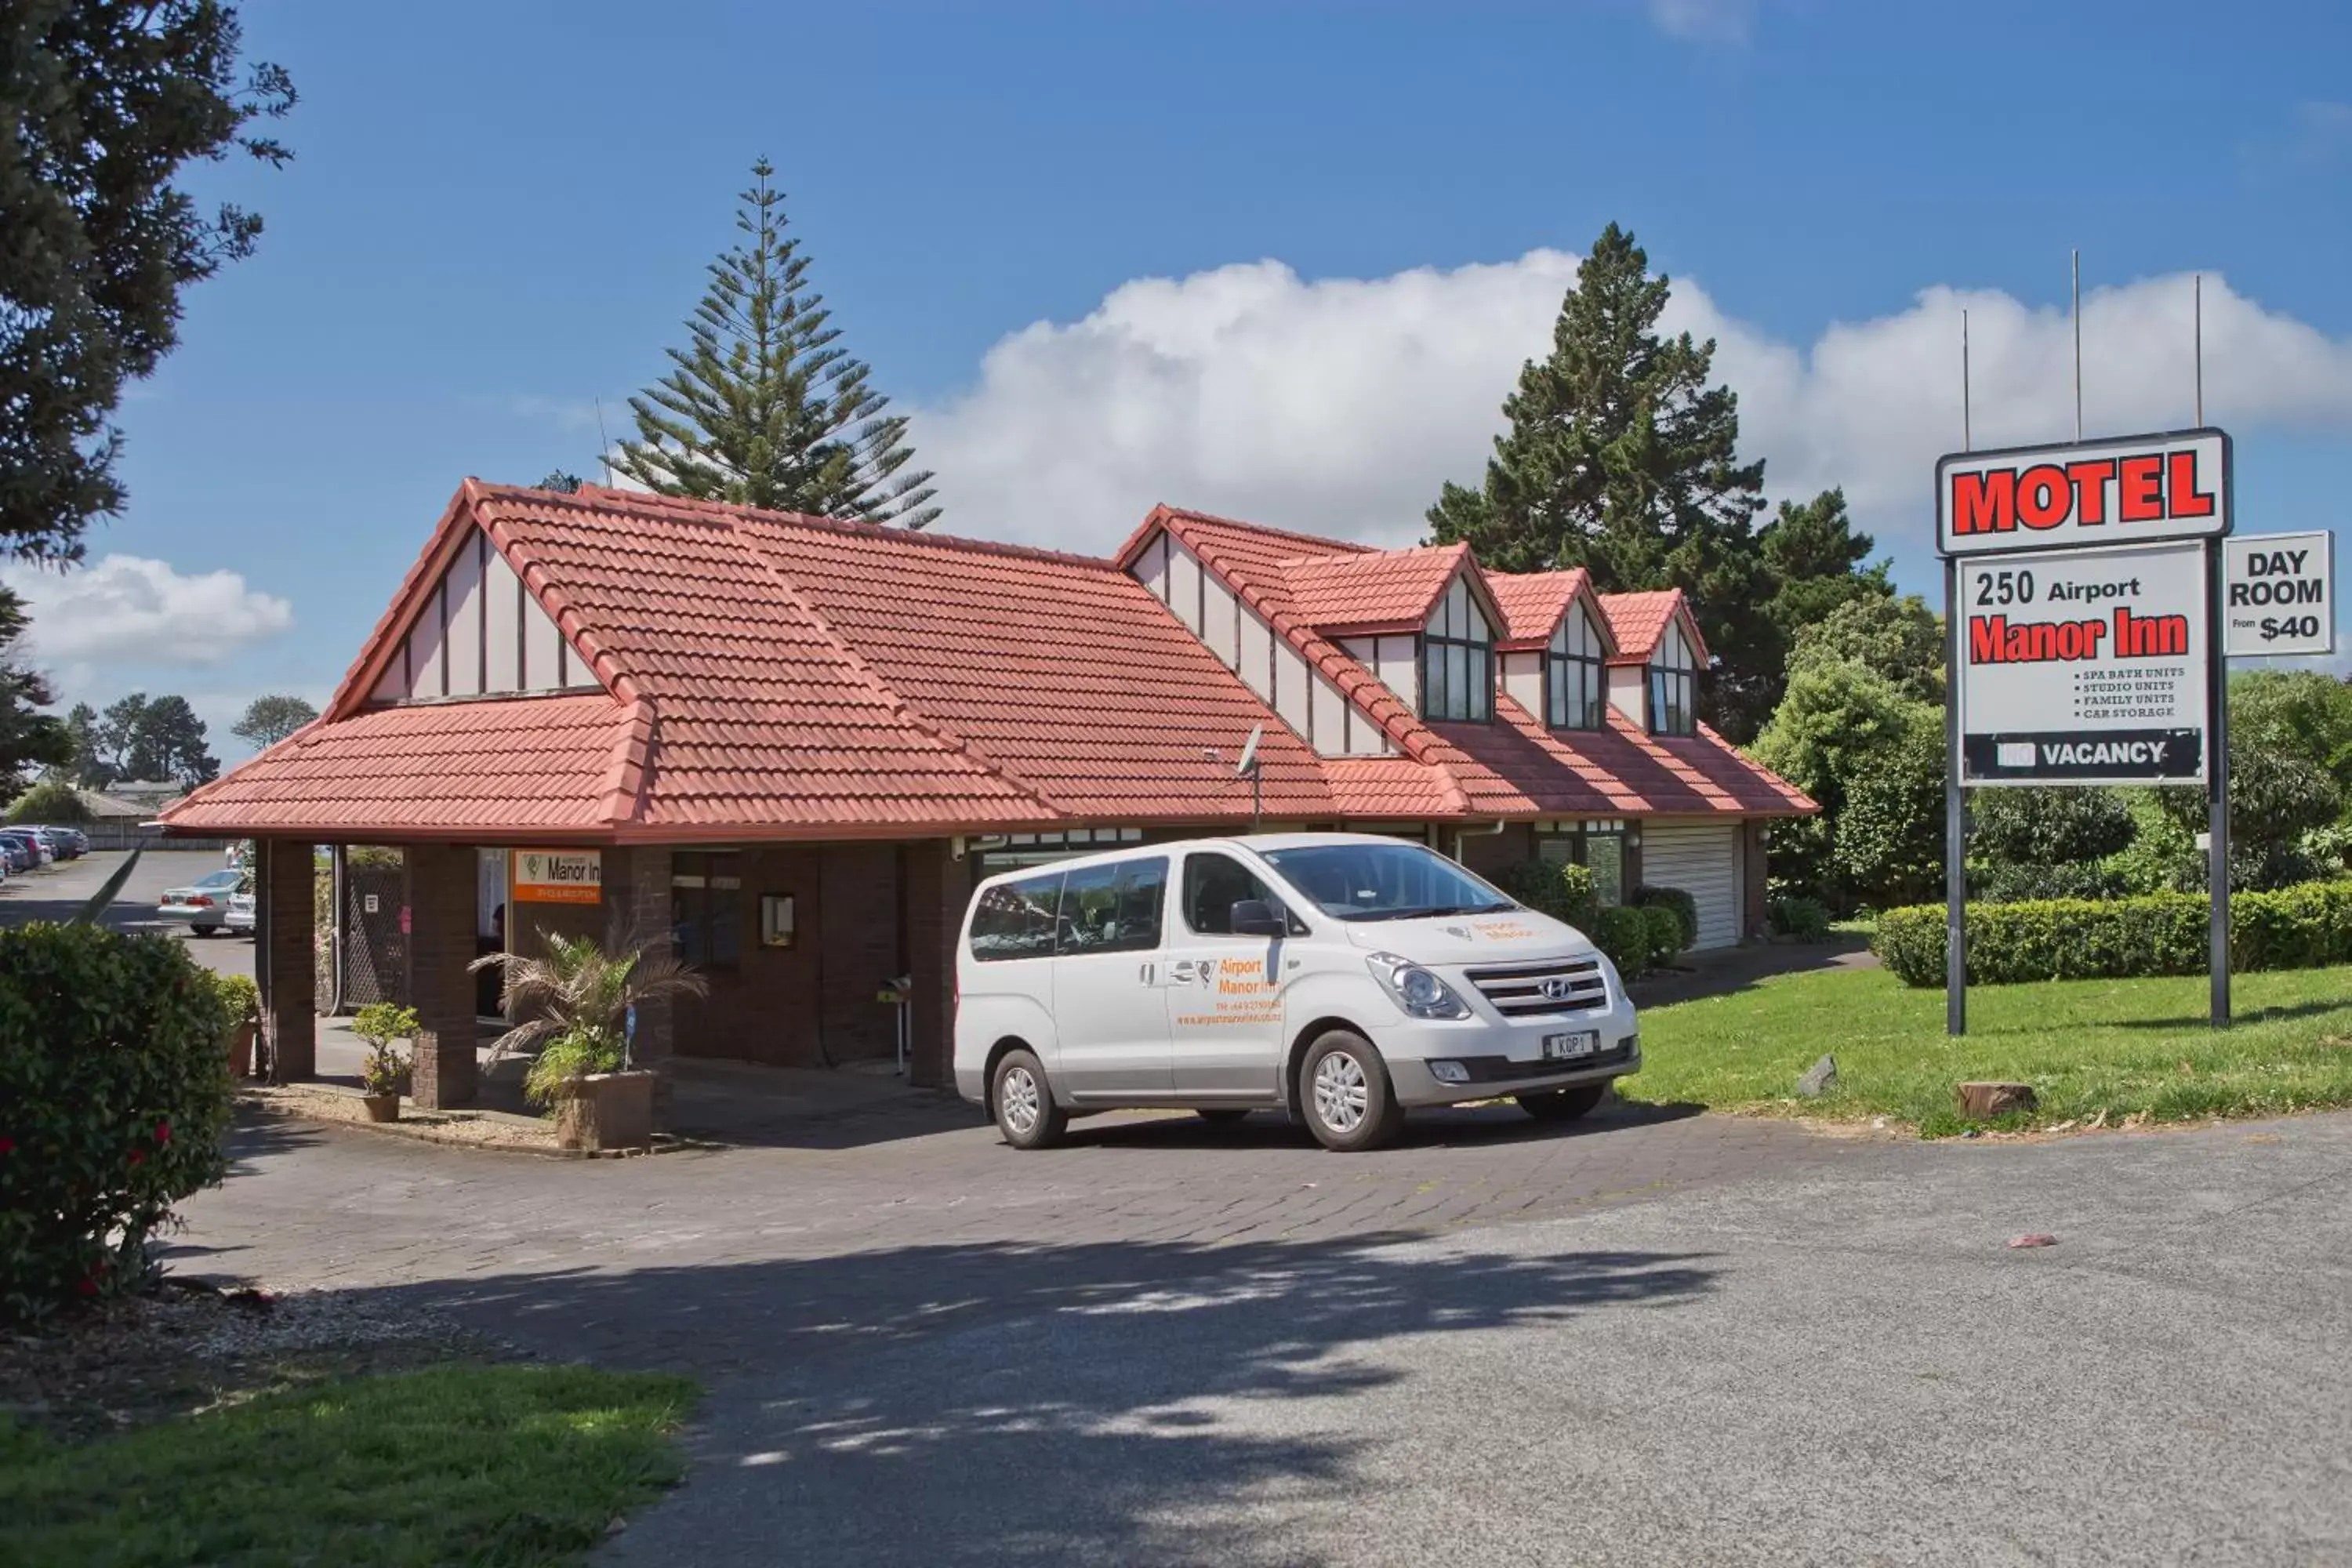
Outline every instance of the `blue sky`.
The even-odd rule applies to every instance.
[[[2068,436],[2063,317],[2068,247],[2084,250],[2091,431],[2189,422],[2187,274],[2207,272],[2208,416],[2237,433],[2242,527],[2334,526],[2352,438],[2352,14],[2339,5],[1976,5],[1964,9],[1816,0],[1591,0],[1591,4],[775,5],[437,4],[374,7],[247,0],[248,54],[286,64],[300,89],[288,170],[205,169],[198,185],[267,215],[260,254],[190,293],[182,349],[122,409],[130,510],[93,533],[84,579],[31,582],[45,655],[68,697],[178,689],[216,721],[257,691],[331,689],[459,479],[595,471],[597,398],[618,437],[628,395],[660,374],[756,153],[769,155],[847,345],[915,420],[919,456],[940,472],[949,529],[1105,550],[1157,499],[1402,542],[1443,477],[1475,478],[1517,362],[1539,351],[1573,259],[1615,218],[1680,282],[1676,320],[1714,334],[1779,495],[1844,482],[1912,587],[1927,588],[1927,463],[1957,440],[1957,312],[1979,331],[1979,438]]]

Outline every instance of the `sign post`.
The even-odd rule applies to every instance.
[[[2231,526],[2231,441],[2221,430],[2201,429],[2068,445],[1950,454],[1937,463],[1938,552],[1946,558],[1946,614],[1950,652],[1947,805],[1948,1032],[1965,1032],[1965,791],[1969,786],[2204,784],[2209,797],[2212,1023],[2229,1022],[2227,772],[2222,541]]]

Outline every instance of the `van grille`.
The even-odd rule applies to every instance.
[[[1608,1003],[1606,984],[1598,961],[1587,959],[1467,970],[1465,975],[1499,1013],[1507,1017],[1528,1017],[1562,1015],[1604,1008]]]

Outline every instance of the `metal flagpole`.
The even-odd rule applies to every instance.
[[[2194,354],[2195,426],[2200,428],[2204,426],[2202,407],[2201,302],[2201,273],[2193,277],[2193,334]]]
[[[1957,1037],[1966,1034],[1965,796],[1960,779],[1958,702],[1961,648],[1957,558],[1944,561],[1945,611],[1947,626],[1946,769],[1947,952],[1947,1036]],[[1962,311],[1963,450],[1972,450],[1969,317]]]
[[[2082,386],[2082,351],[2079,247],[2072,251],[2072,316],[2074,345],[2074,435],[2078,444],[2084,437]]]
[[[1969,313],[1964,308],[1962,316],[1963,450],[1972,450],[1971,425]]]

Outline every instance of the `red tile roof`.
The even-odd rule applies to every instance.
[[[166,823],[185,832],[314,834],[322,838],[477,836],[495,841],[895,837],[1103,824],[1233,824],[1248,819],[1251,794],[1232,762],[1251,730],[1262,731],[1264,810],[1276,820],[1414,820],[1643,812],[1801,812],[1811,805],[1711,735],[1665,741],[1617,726],[1601,734],[1551,735],[1506,699],[1495,725],[1428,724],[1326,635],[1328,615],[1416,625],[1466,556],[1462,547],[1388,552],[1160,508],[1114,561],[601,489],[561,494],[467,481],[322,720],[170,808]],[[480,529],[596,673],[602,691],[372,706],[378,675],[448,561]],[[1394,755],[1319,758],[1123,567],[1161,529],[1179,540],[1387,735]]]
[[[1486,581],[1506,620],[1497,646],[1507,648],[1547,646],[1570,604],[1590,588],[1589,574],[1580,567],[1562,571],[1524,574],[1486,573]]]
[[[1618,648],[1610,663],[1629,664],[1647,662],[1654,654],[1668,623],[1680,613],[1684,622],[1684,635],[1691,641],[1693,655],[1703,667],[1708,656],[1694,623],[1687,614],[1684,594],[1678,589],[1602,595],[1598,597]]]
[[[1441,596],[1470,555],[1465,544],[1406,550],[1367,551],[1305,558],[1283,563],[1282,572],[1290,593],[1292,612],[1306,625],[1329,635],[1349,632],[1417,631],[1426,625]]]

